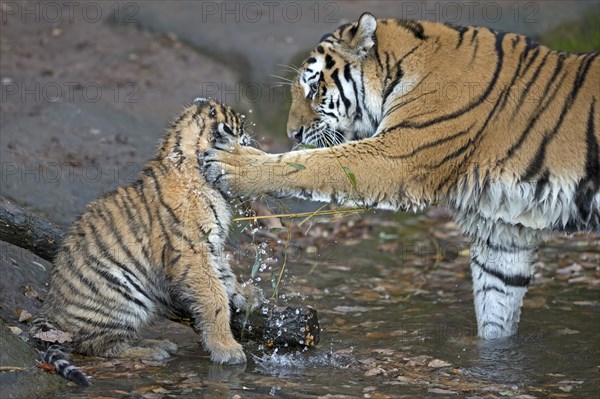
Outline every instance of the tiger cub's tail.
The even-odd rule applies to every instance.
[[[69,380],[74,382],[79,385],[86,386],[92,385],[89,378],[86,374],[77,367],[71,364],[68,359],[68,354],[63,346],[59,344],[52,344],[43,354],[43,360],[47,363],[52,364],[55,368],[57,373]]]
[[[45,318],[37,318],[33,323],[32,327],[29,332],[30,337],[41,350],[41,359],[45,362],[53,365],[57,373],[66,379],[74,382],[79,385],[86,386],[92,385],[89,378],[86,374],[77,367],[71,364],[69,360],[70,349],[61,343],[50,344],[46,341],[44,341],[37,337],[38,333],[53,330],[58,330],[51,321]]]

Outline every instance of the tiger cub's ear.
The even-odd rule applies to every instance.
[[[363,13],[360,18],[359,18],[354,36],[351,40],[349,46],[361,57],[365,56],[375,44],[376,37],[375,34],[377,27],[377,21],[373,15],[369,13]]]

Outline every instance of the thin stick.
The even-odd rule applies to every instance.
[[[287,251],[289,244],[291,240],[291,228],[288,228],[288,234],[285,245],[283,251],[283,263],[274,288],[272,296],[273,299],[278,299],[279,295],[279,285],[286,268],[287,262]]]
[[[22,371],[26,370],[26,369],[22,367],[12,366],[0,366],[0,372],[15,372]]]
[[[314,211],[311,215],[308,216],[304,219],[298,224],[298,227],[300,227],[308,220],[309,220],[322,211],[322,209],[328,205],[326,202],[325,204],[318,209]]]
[[[351,208],[349,209],[338,209],[319,211],[295,213],[282,214],[268,215],[260,215],[254,216],[233,218],[232,221],[242,221],[264,219],[277,218],[284,217],[293,219],[298,218],[313,216],[323,216],[350,213],[363,212],[367,210],[364,208]]]

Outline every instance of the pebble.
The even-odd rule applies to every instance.
[[[439,359],[434,359],[428,363],[428,367],[437,368],[447,367],[451,367],[453,365],[449,363]]]
[[[385,375],[387,374],[385,370],[380,367],[376,367],[374,368],[369,370],[364,373],[364,376],[369,377],[380,375]]]
[[[18,322],[25,323],[31,321],[33,315],[26,310],[22,310],[20,313]]]
[[[557,274],[562,275],[572,275],[581,273],[583,271],[583,267],[577,263],[573,263],[573,264],[567,267],[563,268],[557,270]]]
[[[18,335],[22,333],[24,331],[18,327],[14,326],[10,326],[9,328],[13,334]]]

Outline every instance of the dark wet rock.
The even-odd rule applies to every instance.
[[[58,376],[47,374],[36,367],[37,352],[15,334],[10,331],[8,327],[16,327],[23,331],[20,336],[27,337],[28,323],[19,323],[19,316],[26,312],[33,315],[37,314],[47,291],[45,283],[52,264],[36,256],[28,251],[0,240],[0,298],[0,367],[18,367],[25,370],[0,372],[0,398],[43,398],[52,397],[53,392],[66,386],[67,382]]]
[[[60,389],[66,387],[67,381],[55,375],[47,374],[36,367],[36,363],[37,355],[36,351],[9,330],[4,320],[0,317],[0,365],[3,369],[15,367],[15,371],[6,371],[0,372],[0,394],[2,398],[46,398]]]
[[[262,312],[256,312],[247,317],[242,312],[232,315],[232,330],[237,339],[250,339],[270,347],[314,347],[320,343],[320,327],[316,310],[310,307],[291,307],[276,307],[263,314]]]
[[[23,309],[35,316],[43,304],[40,300],[46,296],[47,289],[46,284],[47,276],[52,267],[51,263],[40,258],[28,251],[5,242],[0,241],[0,287],[0,316],[12,326],[17,326],[24,330],[28,329],[27,325],[18,322],[17,308]],[[38,295],[30,295],[34,290]]]

